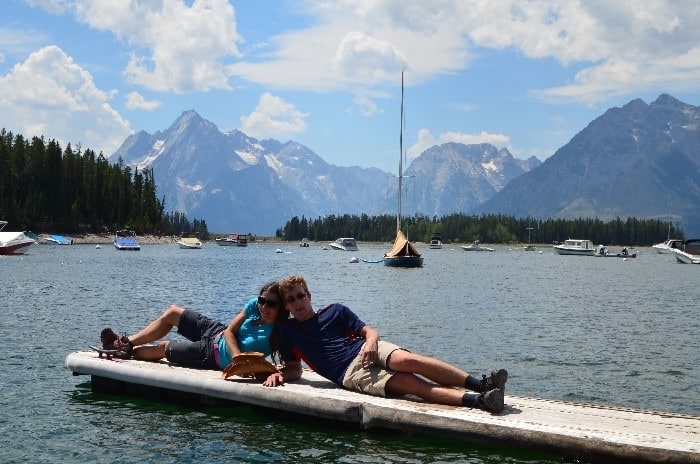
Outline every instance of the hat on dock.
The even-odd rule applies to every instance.
[[[265,377],[273,373],[278,372],[278,369],[272,364],[266,360],[264,354],[260,352],[246,352],[234,356],[232,361],[224,370],[222,374],[222,379],[226,379],[234,375],[242,376]]]

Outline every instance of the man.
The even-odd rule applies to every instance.
[[[489,377],[477,378],[451,365],[439,360],[412,353],[391,343],[381,340],[377,331],[364,323],[347,307],[341,304],[332,304],[316,312],[311,306],[311,296],[306,282],[302,276],[290,276],[280,282],[280,293],[286,308],[294,318],[286,320],[282,327],[282,359],[285,365],[280,372],[270,375],[262,385],[272,387],[300,378],[302,374],[302,361],[322,376],[339,385],[349,389],[378,396],[411,394],[430,402],[448,405],[474,407],[497,413],[504,409],[504,389],[508,374],[505,369],[494,370]],[[474,394],[463,392],[462,387],[478,393]]]

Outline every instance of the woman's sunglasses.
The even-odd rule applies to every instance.
[[[302,300],[308,296],[308,292],[299,292],[296,296],[292,295],[285,297],[285,303],[289,304],[293,303],[297,300]]]
[[[270,308],[276,308],[279,306],[279,302],[280,301],[267,299],[259,295],[257,301],[259,305],[265,305],[269,307]]]

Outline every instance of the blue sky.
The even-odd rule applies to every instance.
[[[341,166],[356,165],[394,171],[397,166],[401,70],[405,69],[405,113],[404,146],[410,159],[431,146],[446,142],[491,143],[519,157],[546,159],[604,111],[639,97],[649,104],[664,92],[692,105],[700,105],[700,4],[695,0],[548,1],[430,0],[227,1],[223,0],[5,0],[0,18],[0,127],[30,137],[36,135],[112,154],[127,136],[141,129],[151,133],[168,128],[183,111],[193,109],[224,131],[238,129],[253,137],[296,141],[309,147],[329,163]]]

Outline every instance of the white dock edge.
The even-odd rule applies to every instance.
[[[301,380],[274,388],[265,388],[257,381],[236,377],[223,381],[220,372],[183,368],[163,362],[149,362],[100,358],[94,351],[69,353],[66,358],[66,365],[75,375],[82,374],[162,389],[275,409],[297,414],[354,424],[361,430],[385,429],[458,439],[469,442],[486,443],[549,452],[568,457],[600,462],[700,463],[700,417],[696,416],[635,410],[513,396],[506,394],[506,407],[503,413],[495,415],[481,410],[429,404],[409,399],[392,399],[369,396],[340,388],[310,371],[305,371]]]

